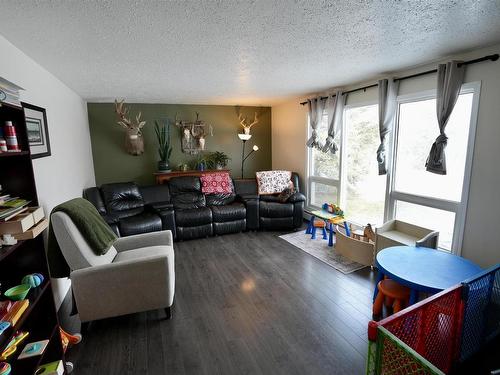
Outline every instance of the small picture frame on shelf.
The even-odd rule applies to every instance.
[[[46,109],[22,102],[22,106],[24,110],[25,116],[28,140],[32,159],[43,157],[51,155],[50,143],[47,122]]]

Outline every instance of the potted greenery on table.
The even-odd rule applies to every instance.
[[[210,161],[211,163],[210,168],[215,169],[224,169],[227,165],[231,158],[226,154],[223,152],[217,151],[210,154]]]
[[[160,159],[158,162],[158,170],[161,172],[170,172],[169,159],[171,155],[172,151],[170,140],[170,128],[168,120],[162,125],[155,121],[155,132],[157,137],[158,143],[158,152]]]

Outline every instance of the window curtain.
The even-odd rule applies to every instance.
[[[338,147],[334,140],[337,133],[341,127],[344,107],[346,95],[343,94],[341,90],[337,90],[334,97],[333,95],[327,99],[326,108],[328,116],[328,136],[322,150],[324,153],[330,152],[334,154],[338,151]]]
[[[325,101],[320,97],[313,99],[308,99],[307,102],[308,102],[309,120],[312,131],[311,137],[309,139],[306,143],[307,147],[320,149],[322,148],[317,131],[318,125],[322,118],[323,113],[325,106]]]
[[[432,146],[426,162],[426,170],[437,174],[446,175],[446,165],[445,150],[447,143],[447,137],[445,133],[445,128],[458,98],[463,81],[465,70],[465,65],[459,66],[460,62],[456,61],[452,61],[445,64],[439,64],[437,71],[437,92],[436,103],[437,117],[440,134],[436,139]]]
[[[391,79],[378,80],[379,111],[379,126],[380,144],[377,150],[377,158],[379,171],[379,175],[383,175],[387,174],[387,167],[386,162],[387,156],[386,149],[387,137],[392,129],[397,107],[397,102],[396,100],[399,87],[399,81],[395,81],[391,77]]]

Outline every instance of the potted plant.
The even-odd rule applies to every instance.
[[[216,151],[211,154],[210,157],[211,164],[210,167],[216,169],[224,169],[227,165],[231,158],[226,154],[224,152]]]
[[[158,170],[161,172],[167,172],[171,171],[169,164],[169,159],[171,155],[172,151],[170,140],[170,128],[168,120],[162,126],[155,120],[155,131],[158,142],[158,152],[160,159],[158,162]]]

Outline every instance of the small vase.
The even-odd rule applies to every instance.
[[[170,169],[168,161],[165,161],[161,160],[159,161],[158,162],[158,171],[162,172],[166,172],[170,171]]]

